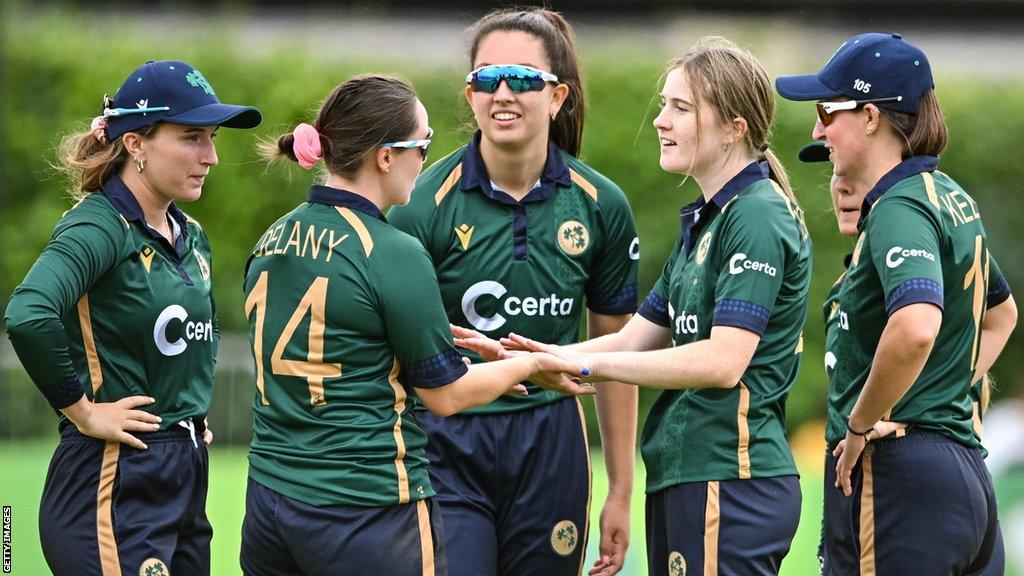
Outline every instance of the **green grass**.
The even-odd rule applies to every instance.
[[[46,574],[47,570],[38,541],[37,519],[38,505],[49,459],[56,441],[7,441],[0,449],[0,462],[7,462],[0,477],[0,504],[12,505],[12,558],[14,574]],[[245,448],[214,446],[211,455],[211,472],[208,513],[215,530],[212,548],[212,573],[221,576],[240,574],[238,559],[241,525],[243,516],[247,467]],[[821,477],[819,473],[806,473],[802,480],[804,506],[800,526],[791,551],[783,566],[782,575],[817,574],[816,552],[820,527]],[[624,576],[646,574],[646,562],[643,521],[643,466],[639,464],[633,500],[632,545],[629,551]],[[597,522],[607,487],[603,463],[599,452],[595,452],[593,460],[594,472],[591,535],[586,558],[589,564],[597,556]]]

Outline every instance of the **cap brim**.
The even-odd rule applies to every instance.
[[[212,103],[176,114],[166,116],[163,120],[167,122],[190,126],[223,126],[233,128],[254,128],[262,122],[262,116],[258,109],[252,107],[219,103]]]
[[[799,160],[806,163],[812,163],[825,162],[830,160],[829,156],[830,152],[823,142],[819,141],[814,141],[804,146],[798,153]]]
[[[775,84],[777,92],[783,97],[789,100],[800,101],[822,100],[832,98],[840,95],[840,93],[821,82],[816,74],[785,76],[776,78]]]

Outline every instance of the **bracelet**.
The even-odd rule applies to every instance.
[[[862,433],[855,430],[850,426],[849,421],[847,421],[846,427],[849,432],[855,435],[862,437],[867,441],[869,441],[869,437],[868,437],[870,433],[875,431],[874,426],[870,427]]]

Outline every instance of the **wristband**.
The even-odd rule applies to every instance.
[[[870,427],[862,433],[855,430],[850,426],[849,421],[847,421],[846,427],[848,431],[853,434],[861,437],[868,441],[869,439],[868,437],[871,432],[875,431],[874,426]]]

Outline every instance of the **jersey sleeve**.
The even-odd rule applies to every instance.
[[[669,283],[672,271],[682,251],[683,239],[680,234],[674,245],[659,277],[640,306],[638,314],[653,323],[667,328],[671,326],[671,318],[668,311],[669,293]]]
[[[1011,296],[1012,291],[995,258],[990,255],[988,262],[989,266],[987,300],[987,308],[992,308],[1006,301]]]
[[[918,303],[930,303],[942,308],[944,304],[940,238],[938,224],[926,207],[910,198],[897,196],[890,198],[884,198],[875,205],[868,217],[866,234],[870,247],[870,256],[878,273],[885,296],[886,311],[890,315],[902,307]]]
[[[602,191],[602,238],[592,262],[589,278],[585,287],[587,307],[595,313],[613,315],[634,313],[637,309],[637,281],[639,254],[639,241],[633,216],[627,200],[620,190]]]
[[[767,326],[785,274],[786,258],[786,226],[792,224],[792,217],[783,209],[760,197],[739,198],[728,208],[718,241],[721,268],[715,290],[715,304],[712,325],[736,327],[763,335]]]
[[[60,225],[49,243],[11,297],[6,313],[5,321],[12,345],[29,376],[54,408],[59,410],[76,402],[84,393],[70,356],[62,319],[97,280],[116,265],[123,236],[110,228],[119,226],[118,221],[104,227],[103,223],[79,221]]]
[[[386,327],[389,343],[401,366],[399,379],[404,385],[420,388],[435,388],[454,382],[469,370],[462,361],[462,356],[453,346],[448,320],[443,305],[434,269],[424,249],[405,236],[400,243],[400,249],[385,250],[373,256],[379,257],[374,274],[377,297]]]

